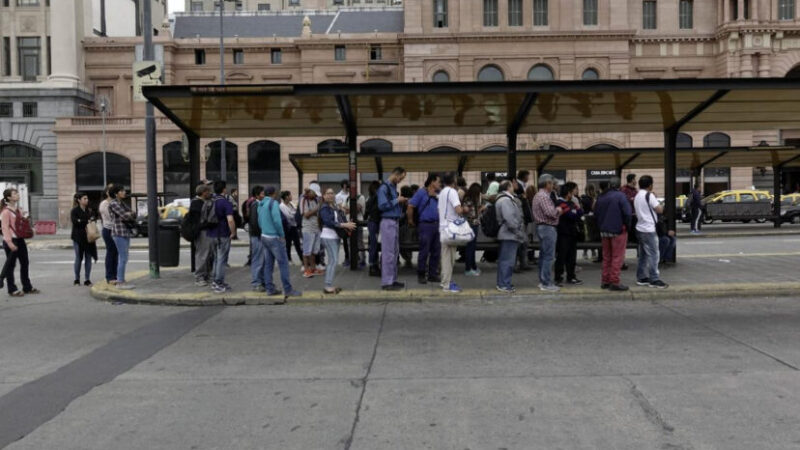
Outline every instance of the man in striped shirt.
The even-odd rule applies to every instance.
[[[536,226],[536,230],[540,245],[539,274],[539,288],[543,291],[556,292],[560,289],[552,282],[552,271],[555,255],[555,249],[557,238],[557,226],[563,210],[555,206],[551,198],[551,194],[556,180],[549,174],[544,174],[539,177],[538,184],[539,189],[532,202],[532,212]]]

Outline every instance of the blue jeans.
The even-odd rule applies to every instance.
[[[638,244],[639,251],[637,273],[637,280],[642,280],[647,279],[651,282],[659,280],[659,273],[658,269],[659,257],[659,241],[656,232],[649,233],[641,232],[637,230]]]
[[[326,288],[332,288],[335,276],[336,265],[338,264],[339,258],[340,239],[323,239],[321,241],[327,255],[329,259],[326,266],[324,282]]]
[[[368,224],[368,236],[369,258],[369,265],[377,267],[378,263],[378,245],[379,223],[370,221]]]
[[[218,285],[224,284],[225,280],[226,264],[227,266],[231,243],[231,237],[222,237],[220,238],[211,238],[212,240],[213,252],[215,256],[214,265],[214,269],[212,279]]]
[[[381,270],[382,286],[390,286],[398,280],[398,265],[399,245],[399,225],[398,220],[393,219],[383,218],[380,224],[381,246]]]
[[[112,236],[118,253],[118,258],[116,280],[118,283],[122,283],[126,282],[125,275],[126,266],[128,261],[130,241],[130,237],[126,237]]]
[[[105,263],[105,273],[106,281],[109,282],[115,280],[117,276],[118,254],[117,249],[111,234],[111,230],[103,227],[102,232],[102,236],[106,246]]]
[[[262,235],[261,240],[265,254],[265,262],[263,274],[265,286],[267,292],[275,292],[276,290],[273,280],[273,273],[275,264],[277,260],[281,280],[285,295],[293,291],[290,281],[290,272],[286,250],[285,241],[278,238],[268,238]]]
[[[465,270],[477,270],[476,255],[477,242],[478,226],[474,225],[470,225],[476,237],[466,245],[465,252]]]
[[[418,274],[422,276],[426,276],[426,267],[427,269],[427,276],[434,277],[438,275],[441,255],[441,246],[439,228],[439,222],[429,223],[419,223],[417,227],[419,239],[418,268]]]
[[[265,250],[260,237],[250,236],[250,242],[251,262],[250,266],[251,274],[251,283],[253,287],[256,287],[264,285],[264,274],[265,254]]]
[[[499,240],[499,253],[497,263],[497,286],[501,288],[510,289],[512,288],[512,275],[518,249],[520,243],[512,240]]]
[[[90,253],[87,248],[81,251],[79,244],[73,240],[73,247],[75,256],[74,265],[74,280],[80,280],[80,274],[81,264],[83,263],[85,267],[85,280],[89,282],[91,274],[92,262]]]
[[[674,259],[674,254],[676,246],[676,238],[672,236],[659,236],[659,248],[660,262],[672,262]]]
[[[539,224],[536,229],[540,244],[539,273],[539,279],[541,284],[545,286],[553,285],[552,276],[552,270],[554,261],[557,238],[557,232],[556,228],[552,226]]]

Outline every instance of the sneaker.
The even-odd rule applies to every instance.
[[[257,292],[265,292],[266,290],[264,286],[262,285],[257,285],[252,287],[252,291]]]
[[[203,279],[200,279],[195,281],[195,285],[199,287],[205,287],[209,285],[208,281]]]
[[[305,278],[313,278],[315,274],[315,272],[313,271],[304,271],[303,276]]]
[[[512,294],[516,291],[512,288],[506,288],[498,286],[496,286],[496,290],[502,293],[508,294]]]
[[[292,290],[291,292],[287,292],[284,297],[285,298],[294,297],[298,297],[302,296],[302,294],[301,292],[296,290]]]
[[[405,288],[405,283],[401,282],[395,282],[394,281],[393,286],[403,288]]]
[[[427,277],[423,274],[419,274],[418,277],[418,283],[421,284],[427,284]]]
[[[383,285],[381,289],[385,291],[398,291],[403,290],[403,286],[398,286],[394,284],[390,285]]]
[[[555,285],[547,285],[539,284],[539,289],[542,291],[552,292],[556,292],[561,291],[559,287]]]
[[[612,285],[608,283],[602,283],[601,285],[601,289],[609,289]]]
[[[73,286],[80,286],[80,281],[78,280],[74,280],[73,282]]]
[[[122,290],[131,290],[135,289],[135,285],[129,284],[131,283],[118,283],[116,284],[116,288]]]
[[[648,279],[640,279],[642,280],[637,280],[636,283],[639,286],[649,286],[650,284],[650,280]]]
[[[224,293],[227,291],[225,287],[221,285],[214,284],[212,290],[213,292],[218,294],[223,293]]]
[[[452,281],[448,287],[443,289],[446,292],[454,293],[458,293],[462,292],[461,288],[455,283],[453,282]]]
[[[277,290],[269,291],[263,290],[265,291],[267,296],[277,296],[282,294],[282,292],[281,290]]]
[[[576,278],[572,278],[567,281],[568,284],[575,285],[582,285],[583,283],[583,281]]]
[[[648,285],[653,288],[664,289],[668,288],[669,285],[660,280],[655,280]]]
[[[563,286],[563,279],[559,278],[557,278],[554,280],[554,284],[557,286]]]
[[[622,284],[613,284],[615,285],[611,285],[609,288],[610,291],[627,291],[629,290],[628,286],[626,286]]]
[[[89,280],[87,280],[82,284],[87,287],[91,287],[92,286],[92,282]]]
[[[475,277],[479,276],[479,273],[473,270],[469,270],[465,271],[465,276],[471,276]]]

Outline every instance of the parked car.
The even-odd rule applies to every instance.
[[[800,224],[800,194],[796,193],[792,194],[781,195],[781,223],[787,223]]]
[[[188,208],[183,200],[176,200],[165,206],[159,208],[159,220],[168,219],[182,219],[184,215],[188,213]],[[136,225],[133,231],[135,237],[148,237],[148,215],[137,216]]]

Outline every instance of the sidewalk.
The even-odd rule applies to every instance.
[[[347,303],[377,303],[389,301],[454,303],[484,301],[584,299],[589,300],[615,299],[624,300],[689,299],[693,297],[795,296],[800,290],[800,280],[796,269],[800,251],[766,255],[736,255],[721,259],[716,255],[707,257],[697,256],[684,257],[673,267],[662,269],[661,276],[671,286],[665,290],[635,286],[636,253],[629,251],[627,261],[630,269],[622,272],[622,282],[632,289],[627,292],[612,292],[600,289],[601,265],[579,258],[580,271],[577,276],[585,282],[582,286],[565,286],[557,295],[539,291],[536,270],[514,274],[513,282],[518,292],[511,296],[497,292],[495,288],[496,273],[494,264],[480,264],[481,277],[468,277],[463,274],[464,264],[457,264],[453,279],[464,289],[461,294],[444,293],[437,283],[418,284],[415,269],[400,269],[400,280],[406,283],[405,291],[387,292],[380,290],[380,278],[368,277],[368,272],[337,268],[336,285],[345,289],[338,296],[322,294],[323,276],[307,279],[302,278],[300,266],[291,266],[293,287],[303,292],[302,298],[290,299],[290,304]],[[102,283],[92,288],[92,295],[100,300],[134,303],[193,306],[206,305],[243,305],[270,304],[277,298],[251,291],[249,268],[238,266],[230,269],[226,280],[235,290],[225,294],[214,294],[207,288],[196,287],[187,267],[162,271],[160,280],[150,280],[145,273],[132,274],[130,281],[138,287],[132,291],[121,291]],[[273,279],[281,289],[277,268]]]

